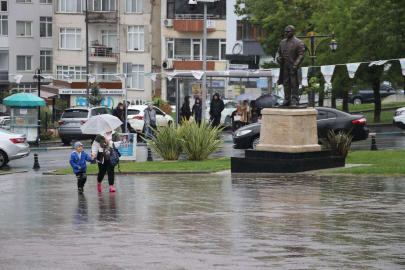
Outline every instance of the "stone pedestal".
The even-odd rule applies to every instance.
[[[290,153],[312,152],[321,150],[321,146],[318,144],[317,125],[316,119],[317,111],[318,110],[310,108],[300,109],[262,109],[262,122],[260,135],[260,142],[256,150]]]

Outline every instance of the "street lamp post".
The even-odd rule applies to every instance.
[[[88,78],[89,70],[89,42],[88,23],[88,0],[85,0],[85,17],[86,35],[86,74],[87,72],[86,79],[86,100],[87,106],[90,106],[89,101],[89,76]]]
[[[332,35],[317,35],[317,33],[312,31],[307,33],[307,36],[297,36],[298,39],[301,39],[308,49],[310,55],[311,63],[311,78],[316,76],[315,75],[315,65],[316,53],[318,48],[320,44],[327,40],[333,39],[329,45],[332,52],[335,52],[337,49],[337,43],[335,40],[334,32],[332,32]],[[312,106],[315,107],[315,89],[313,89],[312,92]]]
[[[39,66],[38,68],[35,72],[35,75],[33,76],[33,80],[36,84],[37,82],[38,92],[38,96],[40,99],[41,95],[40,97],[41,75],[41,70]],[[39,139],[41,128],[40,106],[38,106],[38,126],[37,143],[39,147]]]

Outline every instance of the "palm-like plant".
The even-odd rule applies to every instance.
[[[344,131],[340,130],[339,132],[335,132],[334,130],[329,130],[327,135],[328,137],[327,139],[323,138],[320,139],[323,148],[332,150],[332,156],[341,156],[346,157],[350,146],[354,136],[350,134],[352,130],[351,130],[347,133]]]
[[[155,135],[151,139],[147,139],[143,137],[142,138],[149,144],[151,148],[165,160],[177,160],[182,152],[182,147],[180,143],[179,129],[174,127],[174,125],[163,127],[157,127],[157,130],[153,129]]]

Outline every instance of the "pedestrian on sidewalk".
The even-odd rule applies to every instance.
[[[84,186],[87,180],[87,166],[86,161],[91,162],[92,160],[90,156],[84,151],[83,150],[83,144],[79,141],[75,143],[75,150],[71,155],[70,161],[69,161],[77,178],[77,182],[78,190],[79,194],[82,194],[84,190]]]
[[[257,123],[260,118],[261,120],[261,116],[260,111],[259,111],[257,106],[253,106],[251,113],[251,117],[250,122],[253,123]]]
[[[98,183],[97,184],[97,189],[100,193],[102,190],[102,186],[101,184],[106,173],[106,171],[108,175],[109,189],[110,192],[115,192],[114,186],[114,180],[115,176],[114,167],[110,161],[110,153],[113,148],[117,149],[120,145],[120,135],[115,131],[110,130],[112,129],[107,129],[106,131],[99,134],[95,139],[92,145],[92,160],[97,160],[99,170],[97,178]]]
[[[153,104],[148,104],[148,108],[145,111],[144,116],[144,120],[146,128],[146,132],[145,137],[147,139],[151,139],[154,134],[153,128],[154,129],[156,129],[156,112],[153,108]]]
[[[122,125],[116,129],[118,131],[116,132],[122,133],[124,131],[125,123],[125,119],[124,114],[125,116],[124,110],[123,103],[119,102],[117,106],[113,111],[113,116],[117,117],[119,119],[124,123]]]
[[[199,97],[198,96],[195,100],[195,104],[193,106],[192,110],[192,114],[196,123],[200,126],[202,119],[202,108],[201,101]]]
[[[190,102],[190,96],[185,96],[183,106],[182,104],[181,111],[181,122],[183,122],[185,120],[189,121],[191,115]]]
[[[216,93],[213,95],[213,99],[211,100],[210,109],[210,113],[209,111],[211,124],[212,127],[216,127],[220,125],[221,115],[221,114],[224,109],[224,104],[223,100],[221,100],[219,95],[220,94]]]
[[[242,104],[241,108],[242,112],[241,121],[240,119],[241,126],[244,126],[248,124],[250,120],[251,116],[251,112],[250,108],[251,108],[248,100],[245,100]]]
[[[241,127],[240,124],[241,117],[243,112],[239,103],[236,107],[237,108],[236,110],[232,112],[231,116],[232,122],[232,133],[233,135],[235,131]]]

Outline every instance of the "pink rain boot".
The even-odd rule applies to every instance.
[[[97,183],[97,190],[100,192],[102,192],[102,187],[101,183]]]
[[[109,189],[110,192],[115,192],[115,190],[113,186],[110,186]]]

